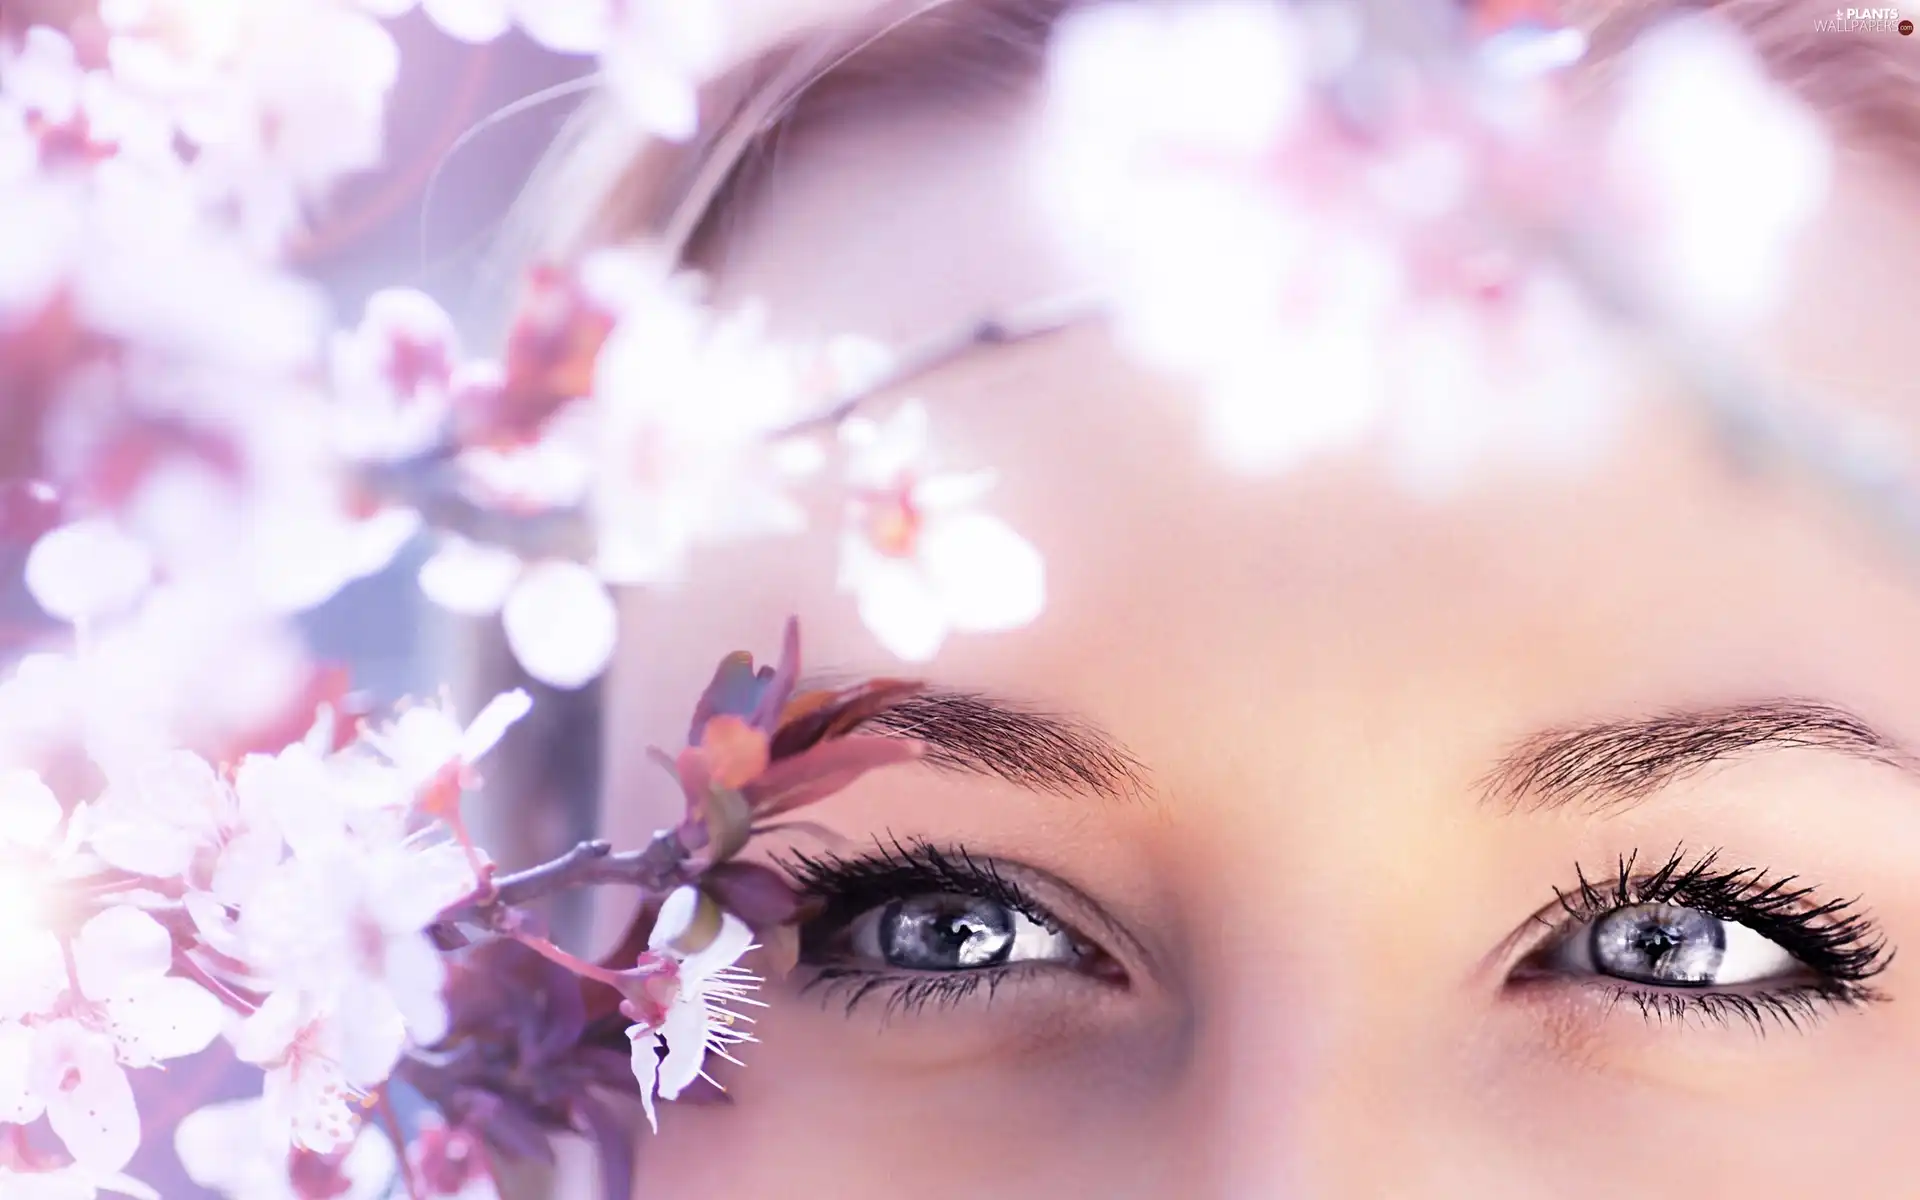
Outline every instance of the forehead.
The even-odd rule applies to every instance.
[[[1454,722],[1491,746],[1538,728],[1645,710],[1783,695],[1829,696],[1920,743],[1904,692],[1920,663],[1920,601],[1900,556],[1806,489],[1740,477],[1680,407],[1642,396],[1615,452],[1580,475],[1506,466],[1440,503],[1392,487],[1378,457],[1355,453],[1268,478],[1234,477],[1208,461],[1196,426],[1197,397],[1120,356],[1097,328],[972,356],[920,380],[939,466],[995,468],[1000,482],[987,503],[1036,544],[1047,562],[1048,609],[1034,626],[1010,633],[952,639],[927,671],[932,678],[1077,709],[1117,732],[1159,770],[1227,770],[1220,747],[1265,745],[1279,728],[1377,758],[1383,740]],[[1057,248],[1028,180],[1039,100],[1013,80],[975,93],[929,92],[890,106],[853,105],[784,134],[753,184],[736,195],[705,262],[723,301],[764,300],[776,332],[804,338],[857,332],[906,346],[1076,286],[1075,268]],[[1831,412],[1866,408],[1904,420],[1913,400],[1904,315],[1920,304],[1920,229],[1905,181],[1868,156],[1847,156],[1835,202],[1799,255],[1793,308],[1749,348]],[[829,509],[800,542],[730,552],[678,599],[632,592],[623,600],[633,626],[687,628],[687,685],[743,637],[800,614],[814,661],[860,673],[897,674],[832,579],[840,526]],[[637,717],[650,703],[637,682],[664,669],[654,645],[619,701]]]

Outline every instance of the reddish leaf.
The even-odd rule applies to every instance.
[[[727,862],[716,865],[703,874],[700,886],[726,910],[739,917],[756,931],[770,929],[789,922],[801,911],[802,898],[781,874],[763,865],[739,862]]]
[[[925,685],[918,681],[887,679],[875,679],[830,694],[830,699],[812,705],[793,720],[783,724],[773,737],[772,755],[777,762],[798,755],[825,741],[851,733],[863,724],[922,690]]]
[[[919,759],[925,751],[922,743],[905,737],[870,735],[839,738],[819,745],[795,757],[777,761],[759,778],[743,789],[752,805],[756,819],[764,819],[813,803],[841,790],[872,769]]]
[[[769,744],[767,736],[737,716],[721,713],[707,722],[697,751],[708,769],[712,786],[723,788],[739,788],[761,774],[770,763]]]
[[[801,660],[800,636],[797,618],[789,617],[784,630],[780,657],[751,715],[751,722],[754,727],[770,735],[774,732],[797,684]]]
[[[716,716],[727,714],[743,717],[752,713],[758,704],[764,682],[763,675],[770,678],[772,669],[765,668],[756,673],[751,654],[737,650],[724,657],[707,687],[697,701],[687,737],[688,745],[701,745],[707,724]]]

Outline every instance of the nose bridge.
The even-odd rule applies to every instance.
[[[1430,854],[1410,854],[1409,843],[1421,841],[1417,817],[1403,823],[1352,809],[1340,820],[1318,820],[1310,833],[1285,816],[1276,828],[1217,847],[1213,918],[1194,938],[1195,1110],[1208,1195],[1230,1200],[1367,1197],[1503,1196],[1510,1193],[1490,1180],[1498,1155],[1466,1151],[1466,1146],[1497,1147],[1497,1132],[1483,1128],[1469,1041],[1476,1027],[1475,997],[1462,981],[1473,954],[1431,910],[1447,886]]]
[[[1268,1200],[1276,1197],[1421,1196],[1415,1150],[1446,1091],[1421,1023],[1377,994],[1363,972],[1348,975],[1304,968],[1301,956],[1267,949],[1265,966],[1243,955],[1226,971],[1213,974],[1199,1022],[1196,1080],[1201,1088],[1211,1195],[1229,1200]]]

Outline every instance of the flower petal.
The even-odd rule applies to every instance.
[[[985,632],[1013,629],[1031,623],[1045,607],[1045,573],[1041,556],[1031,543],[998,518],[985,513],[965,511],[930,523],[922,532],[920,559],[934,589],[939,593],[956,629]]]
[[[533,677],[553,687],[571,690],[582,686],[602,673],[613,653],[618,634],[616,610],[603,582],[593,571],[579,564],[552,560],[529,568],[508,597],[502,615],[507,640],[517,659]]]
[[[106,998],[103,1005],[107,1014],[109,1031],[116,1041],[122,1059],[138,1067],[195,1054],[206,1048],[228,1023],[228,1009],[207,990],[189,979],[167,976],[126,995]]]
[[[743,790],[758,821],[811,804],[844,788],[870,770],[918,759],[925,752],[922,744],[910,738],[881,735],[853,735],[822,742],[793,757],[777,761]]]
[[[654,1098],[659,1077],[658,1036],[641,1025],[634,1025],[627,1030],[631,1045],[631,1063],[633,1073],[639,1085],[641,1101],[651,1128],[657,1135],[658,1125]]]
[[[690,885],[683,885],[672,892],[662,901],[649,937],[649,949],[659,951],[684,934],[692,922],[698,909],[700,899],[698,890]]]
[[[667,1053],[659,1068],[658,1089],[660,1097],[670,1100],[675,1098],[700,1075],[706,1056],[709,1020],[705,1006],[692,993],[683,993],[683,997],[669,1007],[660,1034],[667,1047]]]
[[[68,973],[64,949],[53,932],[38,928],[16,928],[0,926],[0,1021],[43,1013],[51,1008],[68,986]],[[17,886],[32,887],[29,881],[0,879],[0,920],[17,919],[6,891]],[[27,904],[37,904],[37,897],[26,896]]]
[[[459,755],[462,762],[475,763],[494,747],[509,728],[525,716],[533,705],[530,697],[523,689],[516,689],[495,696],[474,718],[461,738]]]
[[[147,548],[112,521],[89,518],[54,529],[36,540],[25,565],[25,581],[36,602],[50,615],[66,621],[83,620],[125,610],[139,597],[153,577],[154,562]]]
[[[489,615],[499,610],[521,573],[522,563],[511,552],[448,536],[438,551],[421,566],[417,581],[423,593],[437,605],[453,613],[477,616]]]
[[[44,1101],[32,1086],[32,1069],[36,1037],[34,1031],[26,1027],[10,1023],[0,1025],[0,1124],[24,1125],[36,1120],[44,1110]]]
[[[46,846],[51,842],[62,818],[62,809],[56,796],[34,771],[22,769],[11,769],[0,773],[0,842],[32,847]]]
[[[78,1165],[92,1175],[114,1174],[129,1163],[137,1149],[140,1137],[140,1120],[131,1086],[109,1039],[90,1033],[72,1021],[62,1021],[43,1028],[35,1065],[36,1086],[46,1101],[46,1118]]]
[[[257,1010],[239,1023],[229,1035],[236,1055],[241,1061],[256,1065],[267,1065],[285,1057],[303,1028],[306,1016],[300,999],[291,991],[279,991],[269,995]]]
[[[249,1180],[249,1169],[271,1142],[261,1099],[257,1098],[209,1105],[188,1114],[176,1126],[174,1140],[176,1154],[189,1177],[202,1186],[230,1193],[238,1192]]]
[[[387,985],[402,1016],[409,1035],[417,1045],[432,1046],[446,1037],[448,1029],[448,1010],[442,994],[446,977],[446,963],[427,936],[416,935],[391,937],[387,941],[384,968]]]
[[[770,744],[767,735],[740,718],[729,714],[720,714],[706,723],[698,751],[708,763],[711,785],[721,788],[739,788],[760,774],[770,763]]]
[[[888,651],[909,662],[927,661],[937,653],[951,626],[942,599],[914,563],[875,556],[857,572],[854,586],[857,593],[859,614],[864,625]]]
[[[504,35],[511,26],[510,14],[503,0],[423,0],[422,7],[431,20],[447,35],[458,40],[475,44],[490,42]]]
[[[721,930],[712,943],[702,950],[683,959],[681,969],[681,983],[684,993],[691,995],[699,993],[707,979],[717,972],[736,963],[753,945],[753,936],[748,926],[736,915],[728,913],[723,916]]]
[[[127,906],[107,909],[89,920],[74,939],[72,947],[76,976],[82,992],[96,1002],[127,991],[131,985],[146,980],[158,980],[169,971],[173,957],[172,939],[164,927],[149,914]]]

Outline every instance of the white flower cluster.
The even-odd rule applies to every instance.
[[[1470,87],[1440,86],[1397,61],[1368,54],[1355,8],[1331,3],[1286,7],[1253,0],[1208,0],[1199,4],[1094,6],[1057,31],[1033,178],[1064,236],[1111,293],[1118,339],[1145,360],[1202,384],[1208,442],[1227,465],[1266,471],[1381,436],[1415,485],[1450,484],[1489,449],[1553,461],[1590,448],[1630,389],[1629,348],[1615,338],[1551,236],[1605,232],[1638,274],[1635,288],[1675,324],[1713,329],[1771,311],[1790,240],[1818,209],[1827,174],[1825,139],[1806,107],[1769,81],[1740,40],[1706,18],[1664,26],[1631,50],[1614,103],[1598,117],[1575,110],[1560,70],[1581,56],[1577,31],[1519,28],[1490,43]]]
[[[82,1177],[138,1193],[118,1177],[140,1142],[141,1128],[127,1072],[196,1053],[224,1034],[240,1059],[264,1070],[265,1092],[246,1117],[261,1130],[254,1144],[286,1169],[291,1152],[333,1155],[350,1145],[361,1127],[357,1101],[386,1081],[406,1045],[429,1046],[447,1033],[444,960],[425,932],[442,911],[478,888],[478,854],[451,838],[444,795],[529,707],[523,692],[495,699],[464,731],[440,708],[423,706],[335,751],[330,719],[276,754],[248,754],[223,773],[198,753],[95,723],[74,730],[73,748],[101,783],[93,799],[65,807],[38,772],[12,766],[0,781],[0,1121],[21,1125],[44,1115]],[[32,707],[59,673],[44,665],[0,686],[0,709]]]

